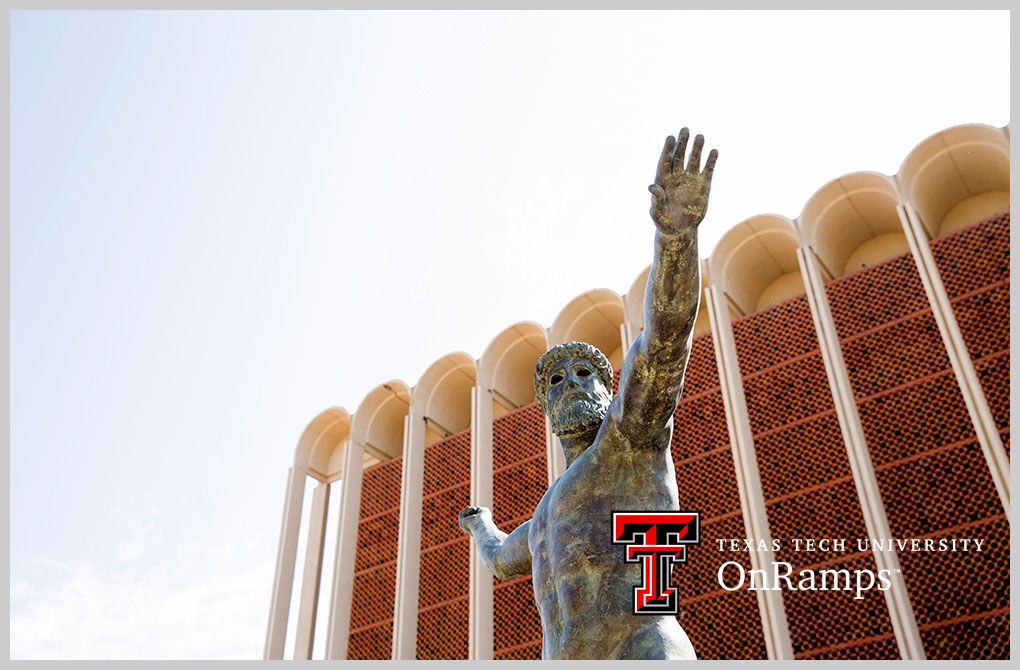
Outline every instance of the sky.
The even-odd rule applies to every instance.
[[[477,358],[500,330],[525,319],[547,326],[572,298],[595,287],[625,293],[651,260],[653,233],[647,191],[664,138],[687,125],[720,153],[698,247],[703,258],[736,223],[765,212],[795,218],[815,190],[836,177],[863,169],[893,175],[912,148],[932,133],[962,123],[1009,124],[1009,14],[1002,12],[540,12],[14,12],[11,16],[11,214],[10,652],[12,658],[261,658],[264,643],[287,473],[298,437],[314,416],[334,405],[353,413],[369,390],[394,378],[413,386],[432,362],[455,350]],[[322,657],[335,528],[330,525],[315,657]],[[298,594],[295,588],[287,656],[291,651]]]

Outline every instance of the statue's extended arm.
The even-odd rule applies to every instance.
[[[508,535],[497,528],[493,523],[490,510],[483,507],[467,507],[459,514],[459,526],[474,537],[479,555],[484,565],[501,580],[507,580],[526,575],[531,574],[531,556],[528,544],[528,533],[531,521],[524,522]]]
[[[701,134],[695,137],[686,169],[683,162],[690,134],[685,127],[677,139],[667,137],[656,171],[655,183],[649,186],[652,197],[651,216],[656,227],[654,258],[649,275],[644,298],[644,327],[628,353],[622,369],[618,398],[611,411],[621,431],[632,442],[644,442],[662,430],[676,407],[681,390],[700,298],[700,274],[697,241],[697,227],[705,216],[713,172],[718,153],[713,148],[707,159],[704,171],[699,171],[704,140]]]

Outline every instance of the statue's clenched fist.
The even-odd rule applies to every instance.
[[[480,522],[488,521],[491,522],[491,513],[489,509],[484,507],[468,506],[463,509],[459,514],[458,522],[460,527],[465,533],[472,534],[474,526]]]

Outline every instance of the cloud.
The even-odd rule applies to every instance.
[[[147,566],[117,564],[114,568],[87,561],[55,561],[42,558],[35,560],[32,581],[21,578],[11,582],[10,654],[12,659],[261,659],[274,565],[270,559],[253,562],[235,552],[203,553],[192,548],[190,559],[173,565],[180,557]]]
[[[122,562],[128,562],[141,557],[144,553],[144,545],[141,541],[135,540],[118,541],[115,546],[118,560]]]

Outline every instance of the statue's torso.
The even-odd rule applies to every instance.
[[[543,658],[694,658],[694,650],[674,616],[633,615],[633,590],[641,581],[641,564],[624,562],[625,546],[612,544],[612,515],[614,511],[678,510],[678,494],[675,472],[668,447],[670,429],[659,436],[666,444],[637,450],[612,441],[623,439],[605,430],[548,490],[536,508],[529,534],[534,590],[543,625]]]

